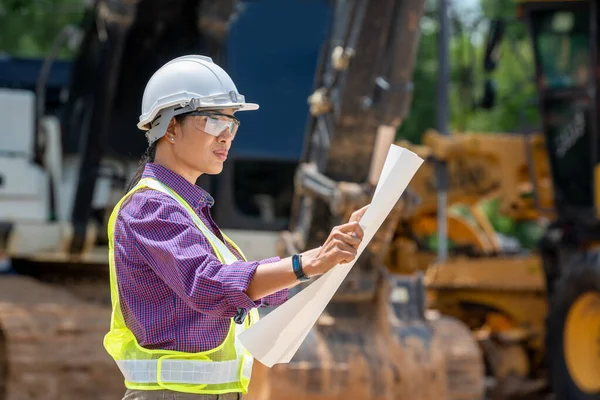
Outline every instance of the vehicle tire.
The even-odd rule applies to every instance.
[[[550,300],[547,322],[546,347],[549,370],[549,382],[558,400],[600,400],[600,257],[600,253],[576,255],[569,264],[564,267],[555,288],[554,294]]]

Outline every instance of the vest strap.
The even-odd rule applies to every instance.
[[[206,226],[197,215],[193,209],[178,195],[169,187],[161,182],[154,179],[147,178],[143,178],[139,184],[164,193],[171,197],[187,210],[197,226],[208,240],[224,258],[225,264],[231,264],[239,260],[234,255],[218,237],[209,229]]]

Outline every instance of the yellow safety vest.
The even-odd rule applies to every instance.
[[[120,308],[114,252],[114,233],[117,215],[124,201],[137,190],[144,189],[158,190],[169,195],[187,210],[198,228],[205,235],[219,260],[224,264],[229,264],[238,260],[227,246],[208,229],[185,200],[162,182],[151,178],[144,178],[117,203],[111,215],[108,228],[109,248],[110,280],[112,310],[110,330],[104,339],[104,347],[116,362],[125,379],[125,386],[130,389],[143,390],[161,390],[165,389],[182,392],[198,394],[221,394],[231,392],[247,393],[253,364],[253,357],[242,345],[237,336],[251,325],[257,322],[259,316],[256,308],[252,309],[243,324],[236,324],[232,318],[227,336],[219,346],[203,352],[191,353],[168,350],[152,350],[141,347],[131,330],[127,328]],[[242,252],[224,233],[224,238],[246,259]]]

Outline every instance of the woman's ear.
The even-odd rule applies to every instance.
[[[168,141],[174,141],[176,136],[176,132],[175,132],[177,125],[176,119],[173,116],[170,121],[166,131],[165,136],[166,137]]]

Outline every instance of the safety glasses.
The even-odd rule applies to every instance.
[[[234,116],[213,111],[196,111],[186,114],[191,117],[195,127],[200,130],[214,136],[219,136],[228,129],[231,134],[235,137],[240,125],[240,121]]]

